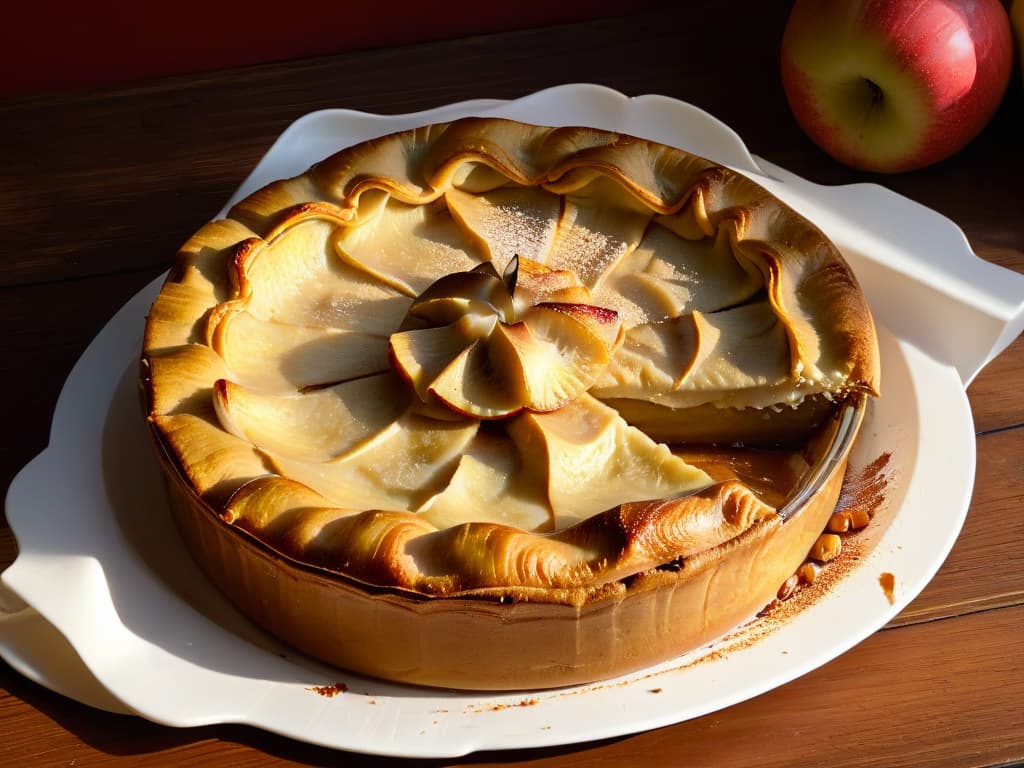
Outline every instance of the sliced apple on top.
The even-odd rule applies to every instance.
[[[490,258],[502,271],[515,255],[524,256],[543,263],[551,249],[561,216],[561,202],[559,197],[540,188],[510,186],[475,195],[453,188],[448,190],[445,195],[449,210],[453,217],[467,232],[484,244]]]
[[[699,334],[701,328],[695,313],[630,327],[626,332],[624,342],[596,384],[594,394],[599,397],[639,397],[650,391],[669,392],[675,389],[696,365],[701,348]]]
[[[253,387],[269,391],[286,392],[343,381],[388,370],[387,338],[373,334],[329,328],[312,328],[258,319],[247,311],[242,302],[227,302],[217,306],[208,318],[206,332],[208,344],[225,361],[235,379]]]
[[[613,353],[623,341],[625,332],[618,315],[615,311],[587,303],[544,302],[531,309],[523,319],[527,322],[533,322],[536,329],[537,322],[530,319],[535,315],[549,317],[546,312],[553,311],[582,325],[591,333],[600,339],[606,347],[609,354]]]
[[[608,272],[641,241],[652,215],[649,209],[637,204],[615,180],[596,178],[586,187],[563,198],[564,210],[551,251],[545,262],[554,268],[572,270],[589,289],[596,290]]]
[[[525,380],[525,408],[534,411],[549,411],[561,407],[586,391],[609,363],[620,327],[615,314],[588,305],[546,304],[533,307],[527,311],[519,323],[497,326],[491,340],[492,357],[515,358]]]
[[[506,282],[498,273],[491,262],[484,262],[471,270],[446,275],[433,283],[412,302],[400,329],[437,326],[453,323],[466,314],[495,315],[504,320],[510,319],[514,312],[511,295]]]
[[[417,296],[441,275],[470,269],[486,259],[483,249],[453,221],[442,204],[408,205],[392,199],[387,202],[387,215],[379,215],[357,227],[339,229],[335,243],[341,260],[411,297]]]
[[[555,516],[556,528],[560,529],[626,502],[658,499],[691,492],[710,484],[711,478],[702,470],[689,464],[636,428],[629,426],[615,410],[588,395],[583,395],[559,410],[547,413],[524,413],[509,422],[507,428],[525,463],[532,468],[536,480],[544,484]]]
[[[480,339],[488,336],[497,322],[496,316],[465,315],[451,324],[404,331],[393,334],[389,341],[389,355],[393,367],[412,387],[423,402],[431,402],[430,387],[448,366]]]
[[[334,239],[349,226],[337,214],[333,216],[311,204],[291,211],[275,229],[275,234],[265,242],[257,241],[239,249],[235,257],[233,280],[248,312],[260,319],[309,328],[319,327],[387,334],[401,319],[409,303],[409,297],[371,275],[343,262],[335,250]]]
[[[515,356],[493,355],[493,334],[490,340],[475,342],[460,353],[430,384],[428,391],[455,412],[481,419],[503,418],[522,409],[527,396],[522,367]]]
[[[444,490],[432,497],[415,512],[441,529],[463,524],[484,521],[510,526],[527,531],[549,531],[552,525],[551,514],[544,487],[526,482],[521,459],[513,444],[498,434],[479,431],[463,455],[451,480]]]
[[[315,490],[336,506],[353,509],[408,510],[416,509],[448,485],[462,456],[478,430],[480,422],[476,420],[441,421],[421,416],[410,410],[343,453],[327,461],[307,461],[267,452],[267,456],[276,471]]]
[[[691,240],[683,235],[675,218],[663,217],[651,223],[638,246],[613,265],[595,292],[595,302],[617,310],[629,327],[678,316],[692,311],[713,312],[749,301],[764,285],[764,280],[756,265],[748,259],[738,259],[732,246],[737,237],[735,222],[722,223],[714,236]]]
[[[213,393],[214,406],[221,425],[228,431],[258,447],[276,454],[309,461],[326,461],[346,452],[386,427],[401,415],[408,400],[403,387],[392,371],[307,392],[279,395],[263,393],[224,379],[215,382]]]
[[[601,399],[630,398],[646,399],[646,392],[654,388],[663,393],[658,399],[658,404],[669,407],[689,407],[707,402],[738,407],[764,407],[780,401],[780,387],[792,388],[790,343],[786,327],[766,300],[707,314],[697,312],[663,321],[629,328],[624,344],[593,388],[593,394]]]
[[[623,328],[616,312],[585,303],[559,302],[526,303],[518,300],[520,294],[528,297],[566,295],[589,298],[589,292],[568,273],[558,273],[530,260],[512,257],[501,276],[489,261],[470,271],[449,275],[434,282],[412,304],[400,330],[389,338],[389,357],[392,364],[425,404],[438,400],[456,413],[483,419],[505,418],[522,410],[545,411],[556,409],[577,397],[593,385],[623,340]]]
[[[513,299],[517,312],[522,312],[531,306],[547,302],[582,304],[590,304],[591,296],[589,291],[574,273],[568,270],[553,269],[531,259],[519,256],[516,260],[517,279]]]
[[[408,331],[391,336],[391,358],[397,369],[412,385],[423,401],[434,396],[457,412],[484,419],[503,418],[522,410],[546,411],[561,407],[587,390],[609,362],[621,330],[614,314],[585,305],[555,305],[533,306],[519,322],[508,324],[492,318],[465,316],[449,326]]]

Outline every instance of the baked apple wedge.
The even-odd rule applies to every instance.
[[[608,366],[624,335],[616,312],[583,303],[544,302],[526,305],[519,297],[519,272],[526,272],[529,298],[549,298],[571,289],[574,297],[587,299],[589,292],[574,281],[535,262],[513,257],[500,277],[491,263],[440,278],[413,301],[399,331],[389,338],[389,353],[392,364],[425,403],[434,398],[457,413],[483,419],[503,419],[524,410],[542,412],[558,409],[586,392]],[[549,291],[539,290],[548,275]]]

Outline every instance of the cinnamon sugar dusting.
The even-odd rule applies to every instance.
[[[498,703],[491,705],[488,709],[491,711],[499,711],[516,707],[524,707],[535,706],[540,703],[540,699],[535,697],[527,698],[514,703]]]
[[[764,608],[759,615],[760,621],[747,627],[758,627],[753,642],[776,628],[832,590],[834,586],[855,568],[863,556],[864,543],[856,534],[874,518],[886,501],[886,493],[891,476],[889,469],[892,454],[886,451],[858,471],[847,471],[828,530],[841,530],[833,525],[837,518],[844,518],[847,524],[840,532],[842,545],[838,555],[827,563],[815,563],[813,580],[800,578],[801,587],[784,600],[777,599]],[[802,568],[797,574],[805,573]]]
[[[780,598],[774,599],[753,619],[717,641],[702,654],[677,665],[614,682],[602,683],[547,694],[542,698],[551,700],[650,681],[663,675],[677,673],[704,663],[726,659],[731,653],[748,648],[758,643],[831,591],[839,582],[857,566],[864,556],[865,542],[857,535],[863,526],[855,526],[842,533],[842,547],[836,558],[824,563],[813,563],[813,568],[800,570],[785,583],[793,581],[798,585],[791,589],[780,589]],[[889,468],[891,454],[886,452],[856,472],[848,469],[834,514],[858,510],[870,520],[886,502],[886,492],[891,475]],[[494,711],[540,703],[541,699],[529,699],[517,704],[498,704],[483,708],[471,708],[467,711]],[[889,573],[883,573],[878,580],[892,603],[895,577]],[[648,688],[651,693],[661,692],[662,688]]]
[[[891,459],[891,452],[885,452],[856,473],[847,472],[836,505],[836,513],[851,513],[855,511],[865,511],[872,518],[885,501],[885,493],[888,485],[890,474],[886,471]]]

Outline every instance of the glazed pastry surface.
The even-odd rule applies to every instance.
[[[148,318],[142,356],[148,420],[183,484],[217,517],[290,560],[377,586],[431,596],[503,594],[574,604],[634,575],[714,551],[776,515],[771,500],[734,478],[719,482],[678,448],[689,442],[797,447],[846,397],[878,391],[877,346],[869,309],[847,264],[819,230],[744,176],[677,149],[594,129],[538,127],[499,119],[468,119],[396,134],[340,151],[298,177],[272,184],[239,203],[225,219],[205,225],[183,248]]]

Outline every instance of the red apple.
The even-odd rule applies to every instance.
[[[896,172],[923,167],[952,155],[973,139],[990,120],[1007,89],[1013,61],[1013,40],[1008,15],[999,0],[796,0],[786,25],[781,46],[781,75],[787,98],[798,123],[813,141],[840,162],[865,171]]]
[[[1022,80],[1024,80],[1024,0],[1013,0],[1009,12],[1012,27],[1016,36],[1017,42],[1017,52],[1020,68]]]

